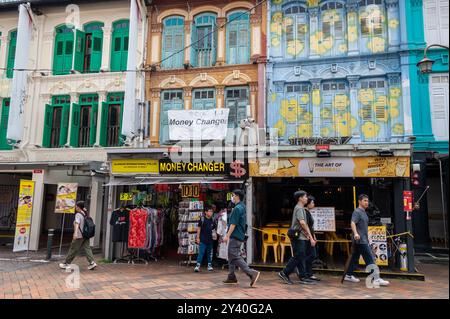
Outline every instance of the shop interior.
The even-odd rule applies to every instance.
[[[195,242],[195,238],[198,222],[207,208],[213,208],[213,215],[216,225],[224,214],[223,220],[227,220],[226,216],[231,212],[232,206],[230,201],[232,189],[242,188],[242,184],[228,183],[175,184],[131,185],[116,186],[116,204],[109,223],[111,225],[113,252],[112,260],[117,263],[142,263],[157,262],[161,260],[175,260],[182,264],[194,264],[198,253],[198,246]],[[227,263],[224,259],[218,257],[220,246],[220,235],[214,246],[213,266],[219,266]],[[142,232],[139,227],[147,227]]]
[[[369,195],[371,205],[368,212],[370,221],[369,225],[375,226],[385,224],[388,232],[393,233],[394,214],[393,187],[392,180],[387,179],[361,178],[254,178],[255,204],[254,227],[261,230],[265,231],[266,235],[262,231],[254,230],[254,263],[260,265],[268,265],[279,266],[287,263],[291,255],[290,247],[287,236],[283,236],[291,225],[293,210],[295,206],[293,195],[297,190],[303,190],[315,197],[315,207],[333,207],[335,212],[335,231],[325,232],[316,232],[317,240],[351,240],[351,230],[350,222],[352,213],[357,205],[357,196],[363,193]],[[342,269],[351,251],[351,244],[343,242],[335,243],[318,243],[318,249],[319,258],[314,262],[314,268],[331,269]],[[270,236],[274,232],[279,236]],[[395,264],[394,259],[391,266]]]

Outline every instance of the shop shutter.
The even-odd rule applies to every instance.
[[[94,102],[92,105],[91,110],[90,133],[90,141],[89,145],[92,146],[95,144],[96,140],[97,125],[98,111],[98,103]]]
[[[15,59],[16,48],[17,42],[17,31],[12,31],[10,34],[9,46],[8,50],[7,67],[6,77],[9,78],[13,78]]]
[[[51,143],[51,136],[53,117],[53,106],[46,103],[45,110],[44,124],[43,139],[42,146],[46,148],[49,148]]]
[[[104,147],[107,145],[107,136],[108,118],[108,114],[109,104],[105,102],[102,102],[101,113],[100,133],[100,145]]]
[[[12,148],[7,142],[7,133],[9,114],[10,106],[9,108],[9,103],[7,104],[9,101],[9,99],[3,99],[0,117],[0,150],[11,150]]]
[[[449,127],[448,123],[449,117],[448,99],[449,94],[448,87],[448,76],[447,79],[447,83],[439,84],[432,85],[431,92],[431,102],[432,126],[435,139],[439,141],[446,140],[448,141],[449,135]]]
[[[70,145],[73,147],[78,147],[79,145],[79,140],[80,120],[80,111],[81,109],[79,104],[73,103],[72,106],[72,119],[71,128]]]
[[[75,35],[76,33],[75,48],[74,71],[75,70],[79,72],[82,73],[84,72],[85,44],[85,40],[86,36],[84,32],[79,30],[76,30]]]
[[[103,33],[100,31],[94,31],[92,34],[92,47],[91,54],[90,71],[93,72],[99,72],[101,67],[102,59],[103,37]]]
[[[67,103],[62,106],[62,113],[61,122],[62,120],[61,127],[60,138],[60,142],[59,146],[63,147],[67,142],[68,134],[69,121],[70,103]]]

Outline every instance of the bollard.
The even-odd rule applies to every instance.
[[[54,233],[54,229],[49,229],[48,232],[47,250],[47,253],[46,260],[50,260],[51,259],[52,251],[52,246]]]

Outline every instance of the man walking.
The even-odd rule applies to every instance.
[[[353,275],[361,254],[367,266],[372,265],[376,266],[369,243],[368,236],[368,228],[369,218],[366,211],[369,206],[369,197],[362,193],[358,198],[359,207],[353,212],[351,222],[352,234],[353,234],[352,238],[354,249],[348,269],[344,278],[344,280],[356,283],[361,281]],[[389,285],[389,282],[384,280],[379,277],[379,272],[374,272],[374,278],[373,285],[385,286]]]
[[[81,249],[83,249],[86,255],[86,257],[89,263],[88,269],[91,270],[96,269],[97,265],[94,260],[92,250],[89,243],[89,239],[84,238],[81,230],[84,226],[84,219],[89,215],[85,207],[85,203],[82,201],[76,202],[76,211],[74,225],[74,230],[73,239],[70,246],[69,252],[64,263],[59,264],[60,268],[64,269],[68,268],[74,259]]]
[[[285,267],[278,275],[286,284],[294,284],[288,276],[298,267],[301,272],[306,269],[306,257],[309,247],[315,248],[316,242],[308,226],[306,218],[305,206],[308,200],[307,193],[301,190],[294,193],[294,198],[297,203],[296,207],[294,209],[291,228],[294,230],[300,232],[298,238],[290,238],[294,255],[289,261]],[[300,278],[300,283],[305,284],[314,284],[316,282],[306,277],[306,274],[300,273],[305,276]]]
[[[228,251],[229,271],[228,278],[223,282],[226,284],[237,284],[238,282],[235,273],[236,266],[238,267],[250,277],[250,286],[254,287],[261,273],[250,268],[241,255],[241,247],[246,238],[246,230],[247,226],[246,219],[246,208],[243,202],[244,198],[244,192],[238,189],[232,192],[232,201],[235,205],[232,211],[229,222],[229,229],[226,236],[223,239],[224,242],[228,242]]]

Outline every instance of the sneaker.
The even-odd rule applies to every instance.
[[[212,266],[213,265],[208,265],[207,270],[209,271],[213,271],[214,270]]]
[[[94,270],[97,266],[98,265],[94,262],[93,262],[88,266],[88,270]]]
[[[237,284],[238,282],[236,278],[228,278],[222,282],[225,284]]]
[[[311,285],[315,285],[316,283],[316,282],[310,279],[305,277],[306,278],[300,278],[299,282],[300,284]]]
[[[310,280],[316,281],[320,281],[322,280],[314,275],[313,275],[308,277]]]
[[[374,286],[375,285],[383,286],[387,286],[391,283],[388,281],[384,280],[380,278],[373,281]]]
[[[256,272],[251,278],[250,287],[254,287],[259,278],[260,274],[259,270],[258,272],[257,270]]]
[[[351,276],[347,275],[346,275],[344,279],[344,281],[347,281],[355,283],[361,282],[359,281],[361,280],[352,275]]]
[[[199,272],[200,268],[200,265],[196,265],[195,269],[194,267],[194,272]]]
[[[70,265],[65,263],[60,263],[59,266],[61,269],[65,269],[69,268]]]
[[[293,283],[291,279],[283,272],[285,271],[280,271],[278,274],[279,277],[287,284],[292,285]]]

